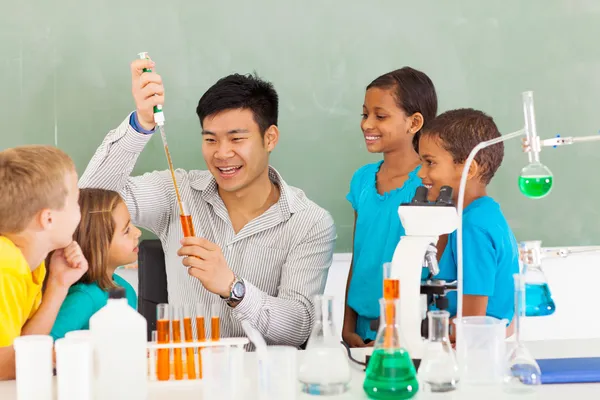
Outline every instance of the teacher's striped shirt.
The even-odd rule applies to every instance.
[[[299,346],[308,339],[313,324],[314,314],[312,301],[314,296],[323,293],[329,268],[331,264],[336,236],[333,219],[328,212],[308,199],[301,190],[287,185],[276,170],[270,166],[269,177],[280,189],[280,197],[277,203],[260,216],[251,221],[236,234],[230,221],[227,210],[218,193],[216,181],[209,171],[195,170],[189,171],[177,170],[176,175],[182,199],[186,204],[193,219],[196,235],[219,245],[231,270],[246,282],[246,296],[235,308],[229,307],[218,295],[208,292],[197,279],[189,275],[177,253],[183,236],[175,194],[169,171],[156,171],[133,177],[130,176],[139,155],[152,136],[137,132],[130,124],[129,116],[120,126],[108,133],[93,157],[80,180],[80,187],[104,188],[119,192],[125,201],[132,216],[132,223],[149,230],[159,237],[164,251],[170,304],[204,304],[206,317],[210,315],[212,305],[216,305],[221,317],[221,336],[226,337],[245,336],[240,322],[247,320],[262,333],[268,344]],[[209,330],[209,318],[205,318],[207,333]]]

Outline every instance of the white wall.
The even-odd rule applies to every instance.
[[[600,304],[597,297],[600,292],[600,253],[575,254],[563,259],[547,259],[543,261],[542,266],[547,278],[557,308],[553,315],[545,317],[533,317],[525,318],[521,332],[524,340],[571,339],[578,338],[600,338],[600,322],[598,308]]]
[[[596,294],[600,294],[600,253],[573,255],[563,259],[547,259],[542,263],[556,306],[556,311],[553,316],[543,317],[525,318],[522,325],[522,336],[524,340],[570,339],[577,338],[600,338],[600,317],[598,319],[600,303]],[[349,253],[334,254],[334,261],[330,269],[325,291],[326,294],[334,296],[335,300],[333,314],[337,331],[341,333],[344,306],[345,288],[351,257]],[[117,272],[131,283],[137,291],[137,269],[121,269]]]

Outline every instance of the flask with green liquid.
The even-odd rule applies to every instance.
[[[543,198],[550,193],[553,183],[553,177],[551,172],[545,165],[541,164],[539,156],[541,148],[540,140],[537,134],[535,118],[533,95],[533,91],[527,91],[522,93],[525,126],[525,130],[527,147],[525,150],[528,152],[529,164],[521,170],[518,183],[521,193],[530,198],[535,199]]]
[[[530,198],[535,199],[543,198],[550,193],[553,183],[553,176],[550,170],[542,164],[538,162],[534,162],[523,168],[519,177],[519,188],[522,194]]]
[[[409,399],[415,396],[419,389],[415,368],[409,353],[401,345],[401,333],[396,317],[396,313],[399,308],[399,299],[382,299],[380,301],[380,325],[372,354],[367,367],[363,388],[370,399]]]

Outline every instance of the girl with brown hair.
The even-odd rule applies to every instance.
[[[51,333],[54,339],[62,338],[67,333],[74,330],[89,330],[89,318],[107,303],[109,289],[119,286],[124,288],[129,305],[135,309],[137,305],[136,293],[131,285],[114,272],[120,266],[130,264],[137,260],[139,239],[141,235],[140,230],[131,224],[130,214],[122,198],[114,191],[99,189],[81,189],[79,199],[81,214],[81,221],[74,234],[73,238],[80,246],[90,268],[75,285],[71,286],[67,296],[60,309]]]

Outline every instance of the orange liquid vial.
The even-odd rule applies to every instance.
[[[204,341],[206,340],[205,329],[204,321],[204,317],[196,317],[197,331],[197,337],[199,342]],[[199,374],[199,378],[202,379],[202,365],[201,348],[198,348],[198,352]]]
[[[183,372],[182,349],[180,348],[174,348],[174,374],[176,380],[183,380]],[[174,343],[181,343],[181,325],[180,320],[172,320],[173,340]]]
[[[194,348],[186,348],[186,353],[187,371],[188,379],[196,379],[195,363],[194,358]],[[185,316],[184,321],[184,338],[186,342],[193,342],[193,334],[192,329],[191,318]]]
[[[191,215],[180,215],[180,219],[184,235],[184,237],[191,237],[195,236],[195,232],[193,224]]]
[[[169,349],[157,349],[157,379],[163,381],[170,379],[170,356]],[[157,320],[157,342],[160,344],[164,344],[169,343],[169,320]]]
[[[220,338],[220,328],[219,317],[215,316],[214,315],[211,319],[211,340],[214,341],[218,341]]]

